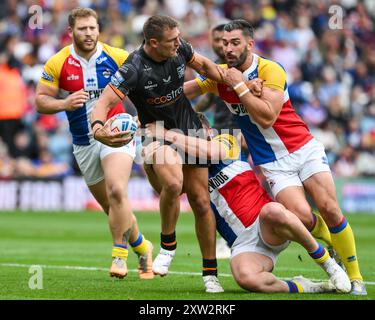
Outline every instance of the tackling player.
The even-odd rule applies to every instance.
[[[286,80],[286,74],[283,68],[277,63],[259,56],[252,52],[254,44],[252,26],[244,20],[236,20],[226,24],[223,38],[224,52],[229,69],[218,68],[225,83],[221,84],[203,77],[190,81],[185,87],[185,92],[189,98],[207,92],[214,92],[227,102],[228,108],[234,115],[246,140],[254,164],[259,166],[266,178],[275,199],[299,217],[304,224],[316,238],[323,239],[327,244],[331,244],[341,258],[352,283],[351,294],[362,295],[367,294],[359,268],[354,237],[351,227],[343,215],[336,199],[335,187],[323,145],[312,137],[307,126],[293,109],[289,98]],[[243,82],[256,78],[263,79],[263,92],[260,98],[253,95]],[[311,208],[306,199],[305,191],[312,197],[323,219],[318,215],[313,214]]]
[[[211,204],[216,220],[217,229],[221,235],[231,245],[231,267],[234,278],[241,287],[250,291],[270,293],[282,292],[299,293],[309,293],[328,292],[334,289],[340,292],[349,292],[351,288],[350,280],[344,271],[328,253],[326,249],[317,242],[296,216],[281,204],[272,201],[265,189],[261,186],[246,159],[242,159],[239,145],[234,136],[227,134],[218,135],[210,141],[193,137],[189,137],[175,131],[168,131],[153,124],[146,125],[146,134],[159,140],[145,148],[146,157],[150,157],[161,140],[166,140],[194,156],[198,154],[202,158],[206,155],[209,160],[223,160],[211,163],[209,167],[209,189]],[[272,274],[278,254],[288,246],[289,240],[297,242],[304,247],[317,264],[329,275],[330,282],[315,283],[302,277],[296,277],[289,281],[282,281]],[[160,184],[157,177],[150,168],[152,184],[156,190],[160,192]],[[209,132],[209,123],[202,113],[200,117],[205,129]]]
[[[69,14],[69,33],[72,39],[72,45],[66,46],[48,60],[46,64],[36,91],[36,100],[37,112],[49,114],[65,111],[69,122],[70,129],[73,139],[73,152],[86,183],[94,196],[108,216],[108,220],[113,239],[112,262],[109,275],[122,278],[128,274],[126,263],[129,244],[138,256],[139,265],[138,267],[140,279],[153,279],[152,266],[152,245],[138,230],[137,224],[127,194],[127,187],[135,154],[135,147],[134,142],[120,148],[112,148],[100,143],[93,138],[93,134],[89,121],[89,116],[94,104],[113,75],[128,56],[127,52],[121,49],[114,48],[104,43],[98,42],[99,33],[98,18],[94,10],[87,8],[76,8]],[[109,116],[117,113],[124,112],[122,105],[118,104]]]

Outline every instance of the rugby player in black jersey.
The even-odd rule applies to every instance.
[[[112,77],[111,82],[106,88],[92,111],[91,122],[95,139],[105,144],[115,147],[121,146],[130,141],[128,138],[123,138],[121,133],[110,133],[110,122],[104,125],[108,110],[127,95],[137,108],[139,120],[143,128],[148,123],[159,121],[164,121],[164,126],[168,129],[178,129],[188,134],[188,129],[201,129],[201,124],[189,101],[184,95],[183,88],[186,65],[192,68],[200,74],[217,81],[221,80],[216,64],[194,51],[191,45],[181,38],[177,22],[170,17],[157,15],[149,18],[143,26],[144,42],[141,47],[130,54],[126,61]],[[163,186],[160,195],[161,233],[161,248],[153,264],[153,272],[162,276],[166,275],[175,254],[176,246],[176,237],[175,230],[180,208],[180,194],[185,191],[195,216],[196,224],[196,232],[203,260],[203,276],[206,292],[224,292],[217,278],[217,264],[215,250],[216,226],[214,216],[211,211],[208,191],[208,171],[206,167],[184,163],[185,156],[168,145],[162,145],[154,155],[155,159],[166,159],[167,162],[155,161],[151,168]]]

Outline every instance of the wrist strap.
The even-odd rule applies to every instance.
[[[100,125],[104,126],[104,123],[100,120],[95,120],[95,121],[91,123],[91,129],[93,129],[96,123],[97,124],[102,124]]]
[[[251,90],[247,89],[245,90],[238,95],[239,99],[240,98],[246,94]]]
[[[245,85],[245,84],[243,81],[237,84],[233,87],[234,90],[238,89],[240,86]]]
[[[96,139],[95,134],[96,136],[97,131],[101,129],[102,128],[98,128],[94,131],[93,136],[93,138]]]

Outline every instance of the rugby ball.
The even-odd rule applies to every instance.
[[[130,131],[129,135],[124,135],[124,137],[131,135],[132,138],[135,134],[137,129],[137,125],[135,120],[134,119],[130,114],[126,113],[120,113],[115,115],[111,118],[109,119],[114,119],[114,121],[112,122],[110,127],[112,132]]]

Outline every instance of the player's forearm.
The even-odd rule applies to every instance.
[[[95,134],[97,130],[104,126],[107,116],[109,109],[108,105],[99,99],[95,105],[90,115],[90,123],[94,134],[94,138],[95,138]]]
[[[217,69],[218,65],[213,62],[207,59],[205,59],[202,68],[204,73],[202,74],[205,76],[219,83],[223,81],[221,76],[218,70]]]
[[[165,133],[165,140],[166,140],[172,143],[177,147],[183,150],[188,154],[192,156],[210,160],[217,160],[224,159],[226,156],[225,149],[221,148],[219,143],[185,135],[171,130],[170,130]]]
[[[249,92],[240,98],[241,102],[255,122],[259,124],[265,129],[272,127],[272,126],[276,120],[278,115],[277,115],[272,107],[271,103],[267,101],[257,97],[253,95]]]
[[[104,122],[106,121],[106,118],[108,113],[110,109],[109,105],[101,100],[100,98],[95,104],[93,108],[91,113],[90,118],[91,123],[97,120]]]
[[[201,88],[200,87],[196,80],[191,80],[184,83],[184,93],[186,97],[190,100],[194,99],[202,94]]]
[[[65,103],[64,99],[59,99],[46,95],[42,94],[38,94],[35,99],[37,112],[44,114],[53,114],[65,110]]]
[[[101,121],[103,124],[106,121],[108,112],[118,103],[122,100],[115,94],[111,88],[107,85],[102,94],[99,98],[95,104],[93,108],[90,117],[90,121],[92,125],[94,121]],[[92,128],[95,133],[95,128],[96,127]]]
[[[189,65],[191,67],[198,73],[203,76],[211,79],[218,82],[223,82],[222,77],[220,73],[217,68],[217,64],[212,61],[209,59],[203,56],[196,54],[194,61]]]

